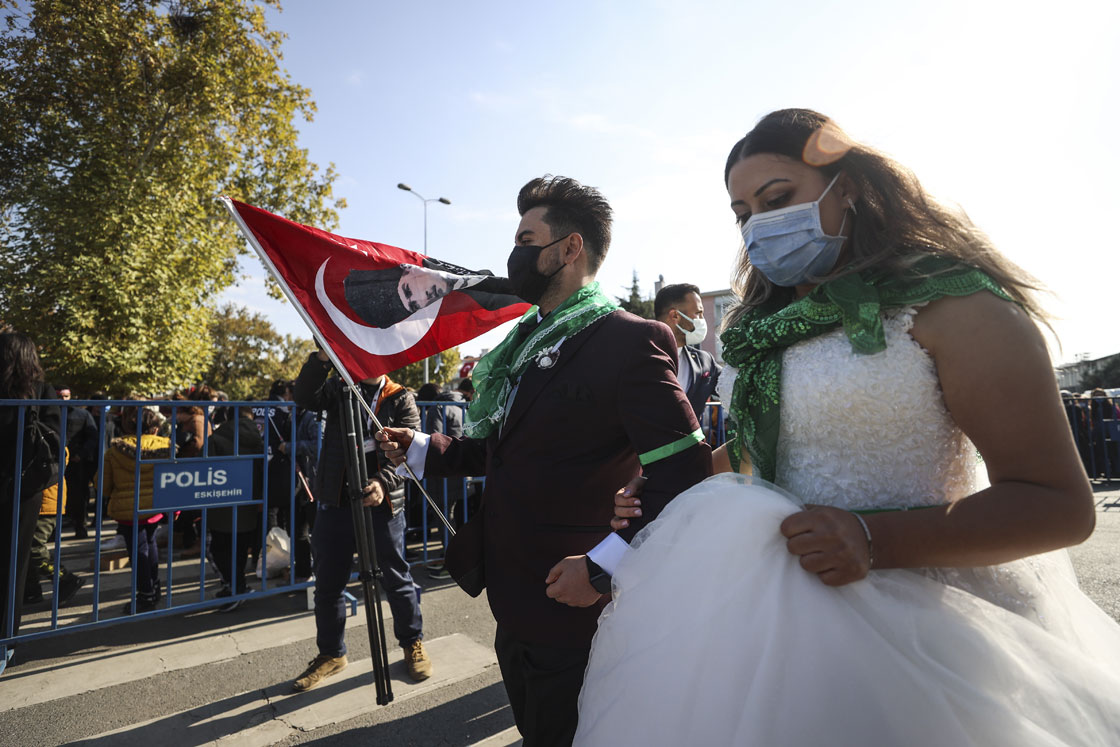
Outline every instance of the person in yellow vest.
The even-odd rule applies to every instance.
[[[62,516],[66,513],[66,487],[62,481],[43,490],[43,498],[31,543],[30,559],[24,595],[24,604],[31,604],[43,601],[43,594],[40,581],[54,578],[54,566],[52,562],[53,543],[56,527],[57,507],[60,484],[62,488]],[[60,562],[59,567],[58,602],[60,606],[68,602],[85,582],[84,578],[66,569]],[[69,448],[65,457],[69,462]]]
[[[161,597],[158,550],[154,536],[156,528],[164,514],[142,513],[152,506],[154,482],[154,465],[148,460],[168,458],[170,451],[169,438],[157,435],[159,420],[155,413],[144,407],[130,407],[124,409],[122,416],[122,436],[112,440],[106,453],[103,479],[103,493],[108,497],[109,515],[117,521],[136,571],[136,589],[135,612],[155,610]],[[141,459],[139,484],[137,489],[135,465]],[[123,609],[123,614],[133,614],[131,600]],[[140,441],[137,449],[137,421],[140,417]],[[134,510],[137,492],[139,514]],[[137,524],[134,547],[133,524]]]

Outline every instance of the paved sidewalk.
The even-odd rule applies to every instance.
[[[0,683],[0,744],[39,745],[78,743],[121,745],[287,744],[330,741],[357,743],[470,745],[486,739],[491,746],[517,743],[517,733],[508,734],[512,721],[492,646],[493,622],[484,600],[471,599],[447,581],[431,581],[421,569],[416,574],[424,587],[425,643],[433,662],[433,676],[422,684],[409,681],[398,646],[389,641],[394,701],[385,708],[375,705],[365,613],[348,618],[349,668],[309,693],[292,694],[291,682],[315,654],[315,627],[303,593],[251,600],[229,615],[207,611],[132,622],[82,635],[70,635],[24,643]],[[392,630],[390,610],[383,604],[388,630]]]

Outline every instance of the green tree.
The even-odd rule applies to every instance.
[[[461,358],[458,348],[456,347],[440,352],[439,357],[439,370],[435,371],[436,361],[434,355],[429,365],[429,380],[442,386],[449,383],[457,377],[461,364]],[[405,386],[416,390],[425,383],[423,374],[424,362],[420,360],[390,373],[391,379]]]
[[[310,119],[315,108],[308,90],[295,84],[280,67],[282,34],[267,28],[262,5],[246,0],[96,0],[0,0],[4,27],[0,41],[0,191],[0,321],[35,336],[47,368],[81,390],[156,392],[190,383],[206,368],[214,349],[209,333],[212,299],[233,282],[244,241],[216,197],[224,193],[301,222],[332,228],[343,201],[332,201],[333,166],[321,171],[297,144],[297,121]]]
[[[652,298],[643,298],[640,288],[638,275],[635,269],[632,275],[632,284],[630,288],[629,298],[617,297],[620,306],[625,310],[646,319],[654,319],[654,302]]]
[[[225,391],[233,400],[260,399],[266,396],[271,383],[278,379],[295,379],[303,363],[315,348],[314,341],[279,334],[264,316],[237,305],[227,303],[214,314],[209,333],[214,345],[214,355],[201,377],[202,381],[219,390]]]
[[[1086,363],[1082,375],[1080,384],[1081,390],[1089,390],[1095,388],[1107,388],[1120,387],[1120,354],[1117,354]]]

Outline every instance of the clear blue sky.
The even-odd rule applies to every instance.
[[[421,201],[395,188],[403,180],[428,197],[447,196],[453,205],[429,205],[429,253],[441,259],[502,274],[517,222],[515,196],[521,184],[542,173],[564,174],[601,188],[617,212],[613,243],[599,278],[608,294],[623,295],[635,270],[646,293],[658,276],[712,290],[725,288],[739,241],[722,183],[722,167],[730,146],[768,111],[789,106],[812,107],[832,117],[854,137],[882,149],[913,170],[936,196],[962,206],[1011,258],[1040,278],[1057,295],[1046,299],[1063,346],[1055,361],[1120,352],[1118,237],[1120,81],[1120,3],[1109,0],[1067,3],[986,0],[802,2],[449,2],[401,3],[330,0],[289,0],[271,24],[286,33],[283,64],[295,81],[310,88],[319,113],[301,128],[301,143],[320,166],[333,161],[340,174],[335,193],[347,199],[338,233],[419,250],[423,243]],[[266,313],[282,332],[308,336],[293,310],[262,298],[259,262],[250,255],[242,264],[248,277],[225,297]],[[495,344],[493,333],[460,347],[465,355]]]

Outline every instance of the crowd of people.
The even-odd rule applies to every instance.
[[[1066,390],[1061,391],[1062,402],[1085,470],[1093,479],[1102,478],[1110,479],[1120,475],[1120,408],[1108,392],[1101,388],[1095,388],[1078,396]]]

